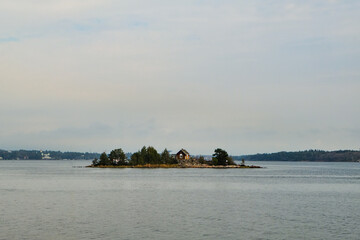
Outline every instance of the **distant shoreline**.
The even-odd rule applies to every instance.
[[[288,152],[267,153],[250,155],[236,156],[232,158],[235,160],[245,159],[245,161],[283,161],[306,162],[360,162],[360,151],[350,150],[327,151],[319,150],[306,150],[308,151]]]
[[[360,150],[338,150],[334,151],[312,150],[306,150],[304,151],[299,151],[287,152],[287,151],[271,153],[263,153],[243,155],[232,155],[233,161],[240,161],[243,159],[246,161],[280,161],[303,162],[360,162]],[[100,157],[101,153],[75,152],[47,151],[33,150],[6,150],[0,149],[0,161],[5,160],[42,160],[46,161],[48,160],[52,161],[59,160],[92,160]],[[213,155],[202,155],[207,159],[211,159]],[[126,157],[130,160],[132,153],[126,153]],[[195,155],[196,157],[200,155]]]

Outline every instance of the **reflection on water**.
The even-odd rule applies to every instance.
[[[91,163],[86,161],[0,161],[0,239],[358,239],[360,232],[358,225],[360,221],[360,163],[297,163],[263,162],[251,164],[265,166],[265,169],[104,169],[72,168]]]

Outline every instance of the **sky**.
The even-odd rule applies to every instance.
[[[177,1],[155,0],[1,0],[0,5],[0,149],[33,149],[70,151],[107,152],[120,147],[129,153],[150,145],[160,150],[166,148],[173,151],[185,148],[192,154],[212,154],[215,148],[223,148],[233,155],[313,149],[331,150],[360,149],[360,0],[273,0],[269,1],[219,0],[185,0]]]

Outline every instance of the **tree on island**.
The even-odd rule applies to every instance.
[[[100,158],[98,164],[98,165],[103,166],[105,166],[112,165],[112,161],[110,160],[105,152],[103,152],[100,156]]]
[[[216,149],[215,150],[213,156],[213,164],[216,165],[224,165],[222,166],[231,165],[235,165],[234,161],[233,161],[232,157],[230,157],[226,151],[222,149],[218,148]]]
[[[147,147],[144,146],[140,151],[136,152],[131,156],[130,165],[134,165],[134,166],[138,165],[151,164],[162,164],[160,155],[155,148],[151,146]]]
[[[94,166],[98,166],[99,165],[99,161],[96,157],[92,162],[93,167]]]
[[[114,164],[119,165],[125,165],[127,164],[126,160],[126,156],[124,152],[120,147],[119,149],[115,149],[110,152],[109,157],[110,161]]]
[[[145,162],[141,155],[140,151],[133,153],[130,159],[130,165],[134,166],[139,165],[144,165],[145,163]]]
[[[163,152],[161,153],[160,157],[161,163],[166,164],[176,164],[177,162],[175,158],[171,157],[171,156],[168,150],[165,148]]]
[[[146,163],[153,164],[161,164],[160,157],[160,155],[154,147],[150,146],[149,146],[146,151],[146,155],[145,159]]]

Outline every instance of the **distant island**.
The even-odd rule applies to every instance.
[[[160,155],[154,147],[144,147],[140,150],[132,154],[130,158],[127,158],[123,150],[120,148],[112,150],[108,156],[105,152],[101,154],[100,159],[95,158],[89,167],[100,168],[260,168],[260,166],[247,166],[243,160],[241,164],[236,164],[232,158],[225,150],[219,148],[215,149],[214,153],[211,160],[206,160],[203,156],[193,157],[184,149],[182,149],[175,154],[171,154],[166,148]]]
[[[360,151],[350,150],[327,151],[319,150],[306,150],[308,151],[289,152],[267,153],[251,155],[247,155],[232,157],[236,160],[244,159],[248,161],[298,161],[321,162],[360,162]]]
[[[7,150],[1,150],[0,148],[0,160],[66,160],[64,159],[73,160],[79,160],[83,159],[86,160],[90,160],[96,158],[97,158],[101,155],[99,153],[79,152],[69,152],[53,151],[31,150],[15,150],[11,151]]]

